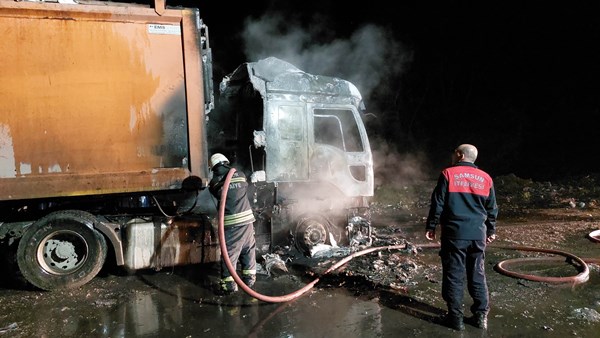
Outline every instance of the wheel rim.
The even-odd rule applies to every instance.
[[[301,230],[302,235],[301,239],[303,240],[303,244],[310,247],[320,244],[324,244],[327,239],[327,232],[326,227],[322,224],[318,222],[314,221],[310,221],[305,228]]]
[[[317,220],[308,218],[300,222],[296,228],[296,244],[298,248],[306,254],[309,254],[312,248],[317,245],[326,243],[328,234],[327,227],[324,223]]]
[[[81,267],[86,262],[88,250],[88,245],[85,239],[79,234],[73,231],[67,230],[60,230],[52,233],[45,237],[38,248],[37,254],[37,258],[40,266],[49,273],[57,275],[69,274]]]

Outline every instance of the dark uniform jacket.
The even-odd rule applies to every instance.
[[[255,220],[247,195],[248,184],[245,175],[241,172],[236,170],[231,179],[228,190],[227,197],[225,202],[224,221],[224,227],[237,226],[254,222]],[[220,208],[221,196],[225,179],[229,171],[230,167],[225,165],[219,165],[215,167],[214,175],[209,184],[209,191],[219,201],[218,208]]]
[[[487,173],[479,169],[475,164],[468,162],[459,162],[452,166],[447,168],[442,171],[431,197],[431,205],[426,224],[426,230],[434,230],[439,223],[442,228],[442,238],[469,240],[483,240],[490,235],[495,234],[498,209],[496,202],[495,192],[492,179]]]

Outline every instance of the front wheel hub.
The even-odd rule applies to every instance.
[[[328,234],[327,227],[324,222],[313,219],[305,219],[299,223],[296,229],[296,233],[295,238],[297,247],[305,254],[309,255],[312,248],[313,247],[319,244],[324,244],[327,242]]]

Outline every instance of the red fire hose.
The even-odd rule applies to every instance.
[[[588,238],[592,241],[595,242],[600,243],[600,230],[594,230],[588,234]]]
[[[246,293],[255,298],[266,302],[277,303],[290,301],[299,297],[311,289],[321,278],[315,279],[302,288],[294,292],[285,295],[277,296],[271,296],[260,294],[246,285],[237,274],[236,269],[232,264],[228,256],[224,232],[224,213],[225,203],[221,202],[219,207],[218,220],[218,233],[222,258],[235,281]],[[324,275],[334,271],[356,257],[380,250],[402,250],[407,248],[406,244],[395,245],[383,247],[374,247],[356,252],[342,259],[326,270],[323,274]],[[230,181],[232,176],[236,168],[232,168],[226,177],[224,183],[224,187],[221,196],[221,201],[225,201]]]
[[[580,273],[574,276],[560,277],[553,277],[539,276],[514,272],[507,269],[505,265],[513,264],[518,262],[537,261],[543,261],[556,260],[556,257],[541,257],[508,259],[500,262],[495,266],[495,270],[502,274],[513,277],[535,281],[551,283],[568,283],[577,284],[585,282],[589,279],[589,272],[590,272],[585,260],[566,252],[557,250],[537,248],[521,246],[509,247],[496,247],[499,248],[523,251],[529,251],[549,253],[563,256],[570,260],[576,261],[579,265]],[[593,260],[587,259],[588,263]]]

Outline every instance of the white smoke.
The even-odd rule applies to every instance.
[[[366,104],[367,111],[375,116],[382,116],[386,114],[402,114],[389,105],[400,90],[397,81],[412,61],[413,52],[394,37],[394,33],[375,23],[364,23],[344,32],[337,32],[328,25],[331,20],[322,16],[317,16],[310,22],[301,22],[293,18],[291,13],[286,14],[269,11],[260,17],[246,19],[241,35],[244,42],[244,52],[248,61],[253,62],[271,56],[284,60],[309,74],[337,77],[352,82],[359,89]],[[407,182],[413,182],[428,176],[425,169],[428,165],[425,154],[417,152],[413,154],[399,154],[396,147],[377,137],[370,135],[374,159],[376,186],[392,186],[396,188]],[[376,98],[389,97],[381,102],[374,102]]]
[[[270,56],[274,56],[290,63],[307,73],[337,77],[347,80],[355,84],[362,94],[364,100],[368,98],[376,87],[382,85],[392,75],[400,74],[411,57],[411,53],[399,42],[394,40],[392,34],[381,27],[373,24],[366,24],[359,26],[347,37],[339,36],[322,24],[329,21],[322,17],[312,22],[302,24],[281,14],[270,12],[257,19],[247,19],[242,33],[245,53],[249,61],[256,61]],[[330,35],[331,39],[323,38]]]

